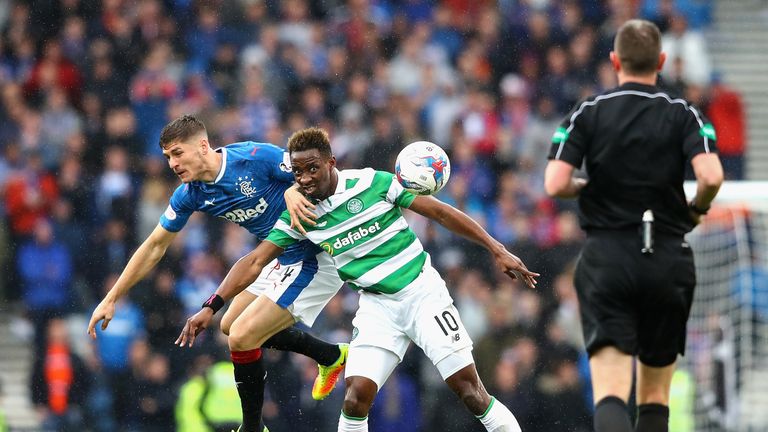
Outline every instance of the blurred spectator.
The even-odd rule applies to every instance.
[[[718,153],[727,179],[736,180],[743,180],[745,175],[744,169],[747,134],[746,115],[741,95],[727,85],[719,77],[714,81],[710,91],[710,96],[706,115],[711,121],[717,132]]]
[[[502,193],[498,197],[495,203],[487,212],[487,225],[489,232],[498,240],[506,245],[513,244],[518,238],[519,233],[517,229],[516,219],[521,216],[521,212],[518,206],[518,202],[512,194]]]
[[[54,238],[61,244],[72,259],[72,287],[75,294],[67,306],[73,310],[79,310],[88,303],[83,302],[81,296],[90,294],[81,292],[81,288],[88,271],[88,266],[93,263],[88,255],[90,251],[88,239],[88,233],[85,226],[75,220],[73,215],[74,211],[72,201],[62,198],[55,203],[51,220]]]
[[[476,86],[468,89],[467,102],[464,111],[461,116],[464,135],[467,141],[466,144],[471,147],[477,157],[490,160],[497,149],[498,143],[497,139],[499,130],[500,120],[496,112],[494,112],[494,102],[493,97],[488,90]]]
[[[49,321],[45,330],[47,335],[44,350],[36,358],[32,368],[31,385],[32,400],[40,417],[43,430],[52,430],[66,432],[80,432],[84,426],[82,406],[88,391],[88,374],[82,361],[71,349],[66,321],[58,318]]]
[[[142,432],[163,432],[173,430],[175,425],[174,408],[176,400],[176,395],[168,390],[171,385],[170,376],[170,363],[166,355],[154,353],[150,355],[143,365],[137,380],[130,392],[131,397],[138,405],[138,416],[135,423]]]
[[[553,100],[557,113],[564,114],[577,102],[581,94],[581,89],[577,78],[571,70],[567,51],[563,47],[557,46],[553,46],[548,49],[545,59],[546,69],[548,71],[542,79],[540,84],[542,89],[546,89],[545,95],[549,97]]]
[[[519,76],[515,74],[508,74],[501,80],[500,87],[502,99],[500,103],[500,120],[501,124],[499,150],[496,155],[507,163],[522,162],[519,158],[524,145],[523,141],[527,129],[532,119],[532,113],[529,90],[525,81]]]
[[[412,96],[418,93],[421,85],[421,77],[423,72],[424,36],[417,34],[413,34],[406,37],[401,46],[400,50],[390,63],[389,70],[390,88],[393,93]]]
[[[686,16],[676,13],[671,20],[669,30],[662,35],[662,51],[666,53],[667,57],[662,73],[672,75],[671,71],[675,64],[675,60],[679,58],[681,62],[681,77],[687,84],[708,85],[713,71],[704,36],[701,32],[689,28]]]
[[[463,37],[460,31],[452,25],[452,14],[450,9],[444,3],[440,3],[434,6],[433,13],[433,20],[434,24],[432,29],[431,38],[431,43],[442,48],[448,59],[452,62],[455,60],[463,43]]]
[[[369,167],[379,170],[392,172],[394,169],[396,156],[402,148],[403,144],[390,114],[384,111],[378,111],[373,114],[373,131],[372,142],[363,151],[361,166]]]
[[[366,125],[364,109],[360,104],[352,102],[341,107],[340,119],[341,127],[331,140],[331,146],[341,168],[351,168],[359,165],[361,159],[363,154],[370,146],[373,138],[372,133]]]
[[[241,126],[238,134],[243,137],[251,137],[251,139],[258,141],[266,141],[267,132],[279,122],[279,114],[275,105],[264,93],[264,82],[261,76],[255,75],[251,75],[244,85],[242,96],[240,113],[240,117]]]
[[[97,96],[103,109],[108,110],[114,107],[122,106],[126,106],[129,101],[127,89],[124,84],[126,77],[122,76],[121,71],[115,69],[110,52],[95,58],[89,72],[89,76],[85,86],[86,92]]]
[[[134,379],[131,367],[131,354],[134,346],[139,346],[145,335],[143,316],[140,311],[127,297],[122,297],[116,305],[116,311],[109,325],[109,331],[103,331],[99,325],[96,329],[97,336],[96,343],[96,351],[106,377],[113,399],[114,418],[119,425],[127,426],[136,405],[130,402],[134,399],[131,394]],[[110,275],[103,283],[103,293],[107,292],[115,283],[119,273]],[[110,412],[104,415],[112,415]]]
[[[455,293],[453,296],[456,300],[456,306],[462,317],[462,321],[466,328],[469,335],[475,340],[486,333],[488,326],[488,319],[486,309],[486,305],[489,303],[492,296],[491,287],[479,272],[474,270],[464,273],[455,286]]]
[[[129,170],[129,157],[126,149],[116,146],[112,146],[106,149],[103,171],[96,181],[95,197],[96,201],[96,213],[102,221],[114,217],[127,222],[133,218],[131,210],[134,206],[134,199],[135,189],[134,180]]]
[[[191,48],[189,52],[188,67],[193,70],[207,70],[211,60],[214,56],[218,44],[231,38],[229,29],[221,22],[219,12],[216,7],[201,2],[197,13],[197,18],[196,25],[190,27],[185,41],[187,46]]]
[[[100,287],[104,280],[111,274],[120,272],[127,262],[130,257],[131,245],[128,241],[129,235],[128,228],[123,220],[115,218],[109,220],[103,225],[103,230],[99,232],[99,236],[95,238],[92,247],[94,253],[91,259],[91,265],[89,275],[90,281],[93,287]],[[94,298],[99,298],[98,293],[94,293]]]
[[[27,156],[25,166],[20,170],[10,175],[5,186],[5,206],[13,239],[17,244],[30,235],[40,219],[49,216],[53,204],[59,193],[54,176],[44,169],[41,155],[36,151],[31,151]]]
[[[72,274],[73,270],[71,253],[65,246],[54,238],[52,224],[47,219],[40,219],[35,224],[32,239],[22,244],[17,254],[17,267],[19,272],[24,304],[35,328],[35,344],[36,352],[42,349],[45,339],[45,331],[48,325],[48,321],[56,317],[62,317],[70,312],[73,297],[72,288]]]
[[[61,42],[57,39],[49,39],[44,42],[40,59],[33,66],[28,79],[24,84],[25,93],[35,102],[39,103],[43,99],[47,92],[56,87],[62,88],[66,93],[69,100],[75,105],[79,105],[82,88],[82,80],[81,73],[74,64],[63,56]]]
[[[541,411],[539,414],[541,421],[536,427],[542,430],[565,432],[587,432],[592,430],[591,414],[583,401],[583,395],[581,391],[581,383],[576,365],[575,358],[569,358],[560,354],[551,361],[548,373],[544,374],[539,380],[538,385],[542,400],[538,406]]]
[[[474,352],[478,373],[482,381],[493,382],[493,370],[497,360],[504,351],[512,347],[524,333],[515,323],[515,318],[513,314],[512,299],[509,292],[497,291],[488,307],[488,330],[483,337],[477,339],[474,345]]]
[[[458,78],[453,75],[449,75],[439,79],[437,91],[425,103],[426,129],[434,142],[447,150],[450,150],[451,144],[451,130],[456,120],[465,109],[465,97],[460,91]]]
[[[301,383],[301,377],[298,367],[298,362],[292,361],[293,354],[287,351],[267,350],[265,354],[265,366],[267,377],[267,390],[263,411],[264,422],[277,429],[288,430],[300,430],[303,423],[300,398],[296,396],[300,393]]]
[[[282,19],[278,29],[279,40],[284,43],[290,44],[302,50],[309,48],[312,42],[312,27],[309,21],[309,7],[306,0],[287,0],[280,3]]]
[[[132,79],[130,95],[137,121],[138,128],[144,141],[144,153],[160,155],[161,151],[157,145],[161,130],[166,122],[166,114],[169,104],[178,94],[178,86],[177,77],[173,76],[172,71],[173,67],[172,58],[173,53],[169,44],[165,42],[158,42],[149,48],[149,51],[143,61],[142,67]]]
[[[201,251],[193,254],[189,258],[186,267],[186,271],[183,277],[177,282],[177,294],[184,306],[184,315],[188,316],[196,312],[200,309],[199,299],[214,292],[219,283],[221,276],[217,268],[218,267],[214,257]],[[191,227],[187,224],[184,234],[188,233]]]
[[[87,45],[86,32],[86,24],[83,16],[69,15],[64,20],[62,27],[60,39],[62,52],[64,57],[74,62],[80,71],[85,65]]]
[[[152,286],[148,293],[146,289],[143,295],[137,296],[137,303],[141,309],[147,333],[147,339],[151,348],[155,351],[166,354],[171,358],[180,351],[171,343],[178,337],[179,330],[178,326],[184,319],[184,308],[175,291],[176,285],[175,277],[169,270],[160,269],[152,281]],[[173,378],[179,377],[172,374]],[[175,374],[181,371],[174,371]]]
[[[538,408],[540,403],[540,396],[535,386],[530,386],[531,382],[521,382],[518,367],[513,349],[508,349],[502,353],[501,357],[495,367],[494,379],[489,386],[489,391],[512,410],[522,427],[528,430],[537,430],[543,421],[541,413]]]
[[[237,48],[234,44],[229,43],[218,46],[207,70],[207,76],[210,76],[216,95],[215,99],[220,102],[223,106],[232,106],[236,104],[239,84],[237,80],[238,64],[238,53]]]
[[[693,29],[700,30],[706,27],[711,23],[712,17],[712,9],[714,2],[711,0],[643,0],[641,7],[641,16],[652,21],[658,25],[662,31],[665,31],[673,14],[678,13],[686,17]]]
[[[166,162],[159,158],[152,157],[145,159],[144,169],[145,171],[145,179],[141,187],[139,194],[137,213],[137,227],[136,238],[147,238],[157,225],[161,215],[168,205],[168,197],[172,192],[170,183],[166,180]]]
[[[53,87],[48,91],[45,106],[41,113],[40,127],[41,131],[41,140],[40,149],[43,156],[43,162],[46,169],[53,170],[57,168],[67,142],[71,136],[80,133],[82,127],[80,118],[76,111],[69,105],[65,92],[60,87]]]
[[[529,184],[534,185],[533,195],[540,197],[544,196],[543,183],[543,175],[546,164],[546,158],[542,157],[546,152],[551,143],[553,131],[557,128],[559,119],[554,100],[546,95],[542,95],[535,101],[529,123],[523,132],[524,136],[520,138],[519,161],[519,166],[521,174],[529,178]]]
[[[236,388],[232,379],[233,369],[232,363],[228,360],[213,362],[210,356],[200,356],[194,365],[191,377],[181,387],[179,391],[179,397],[175,407],[176,427],[176,432],[228,432],[240,426],[242,416],[239,407],[239,398]]]
[[[369,414],[370,432],[384,432],[396,430],[403,432],[417,432],[422,430],[419,392],[417,386],[412,377],[397,371],[395,371],[384,386],[379,390],[377,398],[378,403],[374,404]]]

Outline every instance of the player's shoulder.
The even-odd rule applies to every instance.
[[[189,183],[182,183],[174,189],[173,194],[172,192],[172,197],[178,198],[182,198],[187,197],[194,194],[195,191],[198,187],[198,182],[191,182]]]
[[[371,177],[375,175],[376,171],[372,168],[363,168],[359,169],[348,169],[340,170],[339,173],[340,178],[354,178]]]
[[[228,144],[221,149],[226,152],[229,160],[240,160],[244,159],[249,160],[256,160],[268,156],[278,154],[282,155],[284,151],[283,149],[273,144],[260,142],[246,141]]]
[[[378,171],[371,168],[364,168],[360,169],[346,169],[339,172],[339,177],[340,181],[353,182],[358,182],[362,185],[370,186],[374,181],[378,179],[383,175],[390,174],[383,171]]]
[[[182,183],[176,188],[171,196],[171,203],[178,207],[191,206],[200,196],[201,186],[200,182],[194,181],[196,182]]]

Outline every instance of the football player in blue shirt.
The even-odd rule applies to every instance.
[[[295,182],[288,154],[272,144],[249,142],[234,143],[214,150],[210,145],[204,124],[195,117],[185,115],[166,125],[161,134],[160,145],[170,167],[182,182],[170,198],[170,204],[160,219],[159,224],[133,255],[115,284],[94,311],[88,326],[88,333],[95,339],[95,326],[100,322],[104,331],[114,315],[115,303],[123,296],[156,265],[193,212],[199,211],[223,218],[240,225],[261,240],[266,237],[287,205],[282,194]],[[292,351],[306,355],[317,361],[320,370],[311,394],[316,399],[324,399],[333,388],[346,362],[347,344],[336,345],[323,342],[292,326],[299,319],[310,327],[321,310],[336,293],[342,284],[330,256],[307,241],[289,248],[266,268],[246,291],[235,297],[221,321],[221,329],[227,335],[243,412],[242,432],[261,431],[261,412],[265,374],[261,359],[261,347]],[[224,305],[224,300],[213,295],[204,305],[216,311]]]

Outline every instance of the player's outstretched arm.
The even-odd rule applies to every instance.
[[[575,198],[587,183],[586,179],[573,177],[574,167],[567,162],[559,160],[552,160],[548,162],[545,172],[545,190],[548,195],[552,197],[563,198]]]
[[[282,254],[284,249],[265,239],[255,249],[235,263],[215,292],[203,305],[202,309],[187,320],[185,325],[175,343],[182,347],[187,343],[192,346],[197,335],[209,326],[213,316],[226,302],[233,298],[254,282],[266,265]]]
[[[298,184],[295,184],[284,192],[284,198],[286,203],[286,207],[289,213],[291,222],[290,227],[306,235],[306,231],[301,222],[311,225],[316,225],[315,219],[318,217],[312,211],[315,207],[298,188]]]
[[[519,280],[527,284],[530,288],[534,288],[537,282],[535,278],[540,274],[528,270],[524,263],[517,257],[509,252],[502,244],[488,234],[478,223],[461,211],[430,196],[417,196],[412,203],[409,208],[417,213],[436,221],[453,232],[486,247],[494,256],[500,269],[511,278]]]
[[[139,247],[130,259],[125,268],[114,285],[95,309],[89,322],[87,332],[92,338],[96,338],[95,326],[102,320],[101,329],[105,330],[114,314],[116,302],[126,294],[139,281],[145,277],[164,255],[168,247],[177,234],[167,230],[158,224],[151,234]]]

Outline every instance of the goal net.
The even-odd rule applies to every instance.
[[[747,432],[768,430],[768,182],[725,182],[709,215],[687,238],[695,254],[697,285],[689,322],[686,355],[679,363],[679,373],[673,381],[671,408],[672,414],[670,430],[676,430],[672,422],[677,420],[681,430],[702,431],[732,431]],[[695,184],[686,184],[687,196],[695,194]]]

